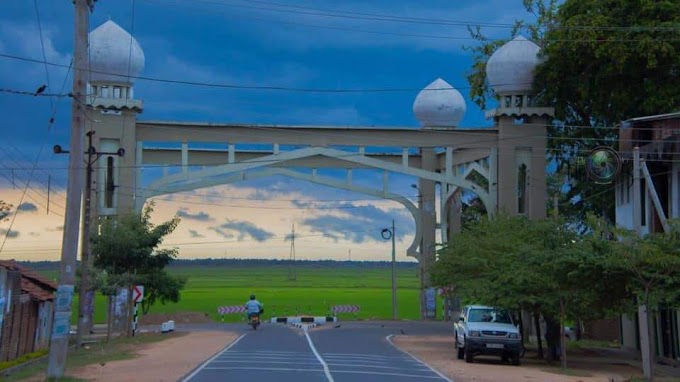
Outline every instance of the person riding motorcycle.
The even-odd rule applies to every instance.
[[[253,315],[260,315],[264,312],[263,305],[257,300],[255,295],[251,293],[250,298],[250,299],[245,305],[249,321]]]

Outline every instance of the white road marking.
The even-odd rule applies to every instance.
[[[284,364],[288,365],[292,364],[299,365],[318,365],[318,361],[316,359],[305,362],[280,361],[265,361],[263,362],[260,358],[255,360],[214,360],[213,363],[233,363],[246,364],[250,363],[265,364]]]
[[[397,359],[401,359],[412,360],[412,357],[396,356],[383,356],[370,354],[354,353],[324,353],[323,356],[327,358],[336,357],[356,357],[375,358],[392,360]]]
[[[316,349],[310,337],[307,329],[306,328],[302,331],[304,331],[306,338],[311,349],[314,354],[322,365],[323,367],[324,372],[328,380],[328,382],[334,382],[334,380],[326,363]]]
[[[266,371],[285,371],[308,372],[324,372],[324,369],[310,369],[288,368],[277,368],[255,367],[206,367],[205,370],[243,370]]]
[[[396,349],[412,358],[429,369],[443,379],[448,382],[453,382],[453,381],[438,371],[422,361],[407,351],[401,349],[395,345],[392,341],[392,339],[393,335],[388,335],[386,338],[387,342],[391,345]]]
[[[201,371],[206,368],[207,365],[214,360],[237,344],[242,338],[246,336],[246,334],[242,334],[242,335],[238,337],[235,341],[228,345],[222,350],[206,361],[188,376],[181,381],[183,382],[188,382]]]
[[[328,364],[330,366],[347,367],[370,368],[387,369],[404,370],[427,371],[431,371],[427,368],[420,365],[419,368],[399,367],[390,366],[372,365],[364,365],[350,364],[334,363],[333,364],[331,360]]]
[[[431,376],[428,376],[420,374],[412,374],[396,373],[380,372],[366,371],[344,370],[334,370],[334,373],[356,374],[375,375],[392,376],[403,377],[407,377],[418,378],[419,380],[424,379],[440,379],[440,377],[435,375]]]
[[[244,354],[232,354],[226,355],[227,354],[219,356],[220,359],[226,359],[243,358],[247,359],[254,358],[260,359],[283,360],[291,360],[308,359],[313,360],[316,358],[312,356],[276,356],[266,355]]]
[[[326,361],[330,363],[335,362],[346,363],[350,363],[362,365],[381,365],[391,363],[402,364],[408,367],[420,367],[421,365],[420,363],[414,362],[410,360],[406,362],[402,362],[399,360],[372,361],[367,360],[347,359],[329,358],[325,358]]]

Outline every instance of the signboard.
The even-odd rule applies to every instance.
[[[128,303],[128,288],[120,288],[117,295],[115,299],[114,312],[115,317],[119,317],[128,316],[125,312],[125,307]]]
[[[144,287],[141,285],[137,285],[133,288],[132,293],[133,299],[133,303],[137,304],[142,302],[144,293]]]
[[[56,311],[61,311],[70,310],[71,305],[73,296],[74,289],[74,285],[59,285],[58,288],[56,298]]]
[[[436,289],[434,288],[428,288],[425,290],[426,306],[426,315],[428,318],[431,317],[435,317],[436,313]]]
[[[55,312],[54,322],[52,330],[52,338],[63,338],[68,336],[70,329],[70,314],[67,312]]]

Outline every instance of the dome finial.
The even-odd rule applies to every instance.
[[[521,35],[517,35],[516,37],[496,50],[487,62],[486,69],[486,74],[490,86],[498,95],[518,94],[522,94],[530,92],[532,88],[535,68],[540,62],[539,54],[540,48],[534,43]]]
[[[466,103],[461,93],[441,78],[437,78],[420,92],[417,96],[414,102],[413,107],[414,114],[423,127],[436,128],[456,128],[464,116],[466,109]]]
[[[130,34],[109,18],[110,19],[89,33],[90,58],[90,66],[92,70],[90,77],[92,82],[133,83],[132,78],[137,77],[141,72],[144,66],[145,58],[143,51],[137,41]]]

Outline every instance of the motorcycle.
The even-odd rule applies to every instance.
[[[250,320],[250,325],[252,326],[253,330],[257,330],[257,328],[260,324],[260,319],[259,314],[252,314]]]

